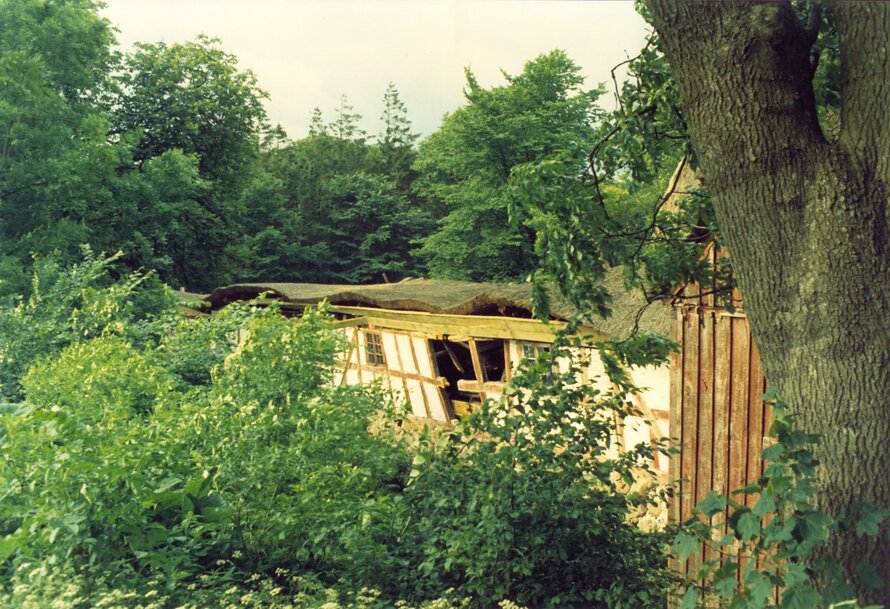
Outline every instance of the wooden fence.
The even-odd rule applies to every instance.
[[[679,481],[679,492],[672,500],[669,510],[670,521],[679,522],[690,519],[695,504],[703,499],[711,489],[726,494],[758,480],[763,468],[761,454],[772,416],[760,398],[765,390],[764,375],[745,315],[714,305],[713,297],[687,297],[676,308],[676,339],[682,347],[671,363],[670,434],[682,444],[680,452],[672,457],[670,464],[670,478]],[[716,558],[715,549],[703,543],[702,551],[686,560],[672,559],[672,568],[694,580],[703,560]],[[750,497],[735,500],[751,505],[756,498]],[[716,522],[726,522],[718,514]]]

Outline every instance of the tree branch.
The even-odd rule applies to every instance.
[[[804,250],[803,231],[809,184],[818,176],[830,151],[818,122],[810,71],[811,39],[787,2],[718,2],[667,0],[649,0],[661,44],[680,89],[684,116],[687,120],[701,170],[711,191],[719,225],[732,255],[744,291],[746,276],[761,276],[773,292],[784,287],[787,271]]]
[[[890,157],[887,153],[887,143],[890,139],[890,85],[890,50],[887,45],[887,38],[890,31],[890,5],[883,3],[838,3],[836,11],[841,61],[841,127],[840,142],[847,152],[858,162],[867,175],[874,175],[885,183],[890,183]]]

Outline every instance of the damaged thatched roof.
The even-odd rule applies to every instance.
[[[532,317],[532,300],[530,284],[481,283],[462,281],[423,279],[409,279],[398,283],[361,285],[351,285],[261,282],[236,284],[217,289],[206,297],[214,310],[234,301],[252,299],[265,292],[271,297],[282,301],[286,305],[302,306],[316,304],[324,300],[334,305],[367,307],[385,309],[457,315],[486,315],[528,318]],[[595,330],[616,338],[623,338],[631,332],[638,314],[645,302],[640,293],[628,293],[624,288],[621,268],[610,269],[603,283],[613,295],[612,316],[593,324]],[[640,320],[640,328],[666,335],[670,332],[672,311],[669,305],[655,302],[645,310]],[[566,320],[574,313],[574,308],[554,296],[551,311],[553,319]]]

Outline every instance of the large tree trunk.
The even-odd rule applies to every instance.
[[[888,244],[888,192],[890,188],[890,5],[837,3],[842,62],[842,127],[838,141],[827,141],[818,124],[808,54],[815,35],[798,22],[788,5],[668,0],[649,0],[655,24],[679,87],[695,150],[725,236],[770,387],[775,387],[807,430],[821,434],[821,507],[833,515],[841,512],[857,500],[890,505],[890,251]],[[851,535],[834,538],[832,548],[851,575],[862,561],[874,564],[885,578],[890,572],[890,547],[884,534],[877,543],[865,543]],[[868,598],[890,607],[890,587]]]

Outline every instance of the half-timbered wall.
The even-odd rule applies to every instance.
[[[431,351],[433,342],[440,345],[442,337],[431,337],[423,333],[368,326],[342,328],[352,346],[344,360],[339,383],[358,384],[380,379],[385,385],[410,403],[413,415],[445,424],[473,406],[464,400],[469,392],[478,401],[487,398],[498,399],[505,384],[520,361],[538,350],[549,348],[549,343],[512,340],[503,340],[504,371],[496,379],[486,369],[480,344],[488,341],[477,341],[469,337],[461,337],[460,348],[448,340],[449,349],[468,349],[471,357],[465,363],[465,379],[450,383],[438,369],[436,354]],[[616,443],[617,447],[629,447],[668,436],[669,373],[666,367],[633,368],[629,373],[641,392],[632,398],[642,416],[630,416],[620,422],[622,432]],[[591,350],[588,366],[583,369],[581,381],[597,384],[603,392],[611,389],[600,358]],[[660,458],[655,466],[667,474],[667,459]],[[462,392],[461,398],[450,398],[456,388]]]
[[[352,346],[346,357],[340,379],[340,384],[360,384],[380,379],[385,385],[410,403],[413,415],[444,423],[448,422],[454,417],[442,391],[444,380],[437,375],[426,336],[413,333],[383,329],[350,327],[343,329]],[[369,348],[369,340],[373,342],[378,339],[382,347],[383,363],[374,357],[375,347]]]

